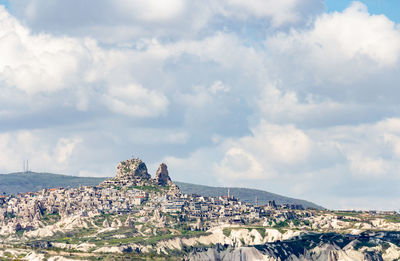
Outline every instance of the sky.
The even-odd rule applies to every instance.
[[[80,1],[42,0],[0,0],[0,173],[23,171],[23,160],[28,160],[32,171],[57,173],[80,176],[115,176],[117,162],[137,156],[145,161],[152,176],[161,162],[167,163],[172,180],[217,186],[234,186],[255,188],[311,201],[331,209],[364,209],[397,210],[400,199],[400,89],[398,77],[400,70],[400,6],[397,0],[334,1],[310,0],[215,0],[211,1],[167,0],[95,0]]]

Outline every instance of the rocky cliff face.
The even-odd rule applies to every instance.
[[[239,261],[256,260],[280,261],[284,260],[293,261],[343,261],[352,261],[363,260],[372,261],[399,260],[400,256],[400,236],[399,232],[377,232],[363,233],[357,236],[353,235],[349,236],[345,234],[327,233],[318,234],[310,232],[294,236],[285,240],[276,240],[264,243],[254,242],[240,246],[240,241],[246,241],[246,237],[238,238],[241,240],[236,240],[232,232],[229,239],[233,241],[218,242],[214,247],[194,248],[193,252],[186,259],[190,261],[230,261],[235,260]],[[238,242],[236,247],[232,246],[233,242]],[[256,238],[253,234],[252,238]]]
[[[116,178],[119,179],[132,179],[137,178],[146,179],[146,180],[151,178],[150,174],[148,173],[147,168],[144,162],[137,158],[136,159],[132,159],[123,161],[118,164],[117,169]]]
[[[166,164],[162,163],[159,167],[156,173],[156,175],[155,180],[158,185],[163,186],[171,185],[172,183],[171,179],[170,179]]]
[[[387,256],[387,258],[383,258],[381,254],[367,251],[363,252],[352,249],[344,250],[339,249],[338,247],[332,244],[324,244],[326,245],[318,246],[309,251],[305,251],[305,253],[296,255],[289,252],[287,256],[284,254],[280,254],[281,249],[276,249],[265,251],[260,250],[255,247],[247,247],[233,248],[222,251],[219,251],[215,249],[209,249],[206,251],[193,253],[188,259],[190,261],[263,261],[280,261],[284,260],[291,261],[340,261],[344,260],[349,261],[356,261],[360,260],[371,261],[397,260],[392,258],[398,256],[398,252],[393,255]]]

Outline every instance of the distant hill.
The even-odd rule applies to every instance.
[[[91,186],[95,186],[97,185],[107,178],[93,177],[81,177],[65,175],[47,173],[25,172],[27,173],[18,172],[20,173],[0,174],[0,195],[4,193],[9,194],[14,194],[39,191],[44,188],[68,187]],[[300,204],[307,208],[313,208],[322,209],[322,207],[310,202],[302,200],[286,197],[260,190],[243,188],[230,188],[230,194],[246,202],[254,203],[256,197],[258,197],[259,204],[264,204],[271,200],[275,200],[279,204]],[[227,194],[227,187],[213,187],[193,184],[180,182],[175,182],[181,189],[183,193],[190,194],[196,194],[206,196],[222,196]]]
[[[89,186],[95,186],[107,178],[80,177],[47,173],[26,172],[26,173],[18,172],[20,173],[0,174],[0,194],[6,193],[7,194],[15,194],[29,192],[35,192],[45,188],[70,187],[79,187],[80,185]]]
[[[230,187],[230,195],[240,199],[242,201],[253,203],[255,203],[256,196],[259,204],[265,204],[269,201],[274,199],[277,204],[299,204],[306,208],[325,209],[318,205],[308,201],[297,199],[291,198],[268,192],[261,190],[245,188]],[[191,194],[192,193],[205,196],[222,196],[227,194],[228,187],[215,187],[200,185],[193,184],[180,182],[175,182],[180,188],[183,193]]]

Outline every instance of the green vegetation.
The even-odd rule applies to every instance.
[[[155,235],[147,236],[141,236],[122,238],[115,238],[109,237],[111,234],[103,236],[102,234],[100,240],[96,239],[87,241],[93,243],[97,245],[102,245],[106,243],[106,242],[110,245],[115,245],[133,243],[143,244],[150,245],[155,245],[157,242],[177,238],[185,238],[196,237],[210,234],[202,231],[181,231],[181,234],[175,234],[167,233]],[[119,234],[114,232],[112,234]]]
[[[383,218],[388,222],[396,223],[400,223],[400,215],[398,214],[394,215],[388,215]]]
[[[354,217],[358,218],[360,214],[359,212],[353,211],[349,212],[351,211],[336,211],[333,213],[339,216],[346,217]]]
[[[120,190],[123,188],[121,186],[113,185],[113,189]]]
[[[292,219],[294,220],[290,220],[294,223],[292,224],[297,227],[301,225],[302,221],[301,223],[301,220],[297,219]]]
[[[41,220],[42,221],[46,224],[48,225],[53,224],[57,222],[61,219],[61,217],[58,212],[54,213],[51,213],[43,212]]]
[[[130,186],[133,188],[145,191],[154,192],[162,192],[162,190],[160,186],[146,185],[144,186]]]
[[[24,230],[18,230],[16,233],[19,238],[21,238],[24,233]]]
[[[289,227],[289,223],[288,225],[287,221],[281,221],[277,223],[272,227],[274,228],[281,232],[281,233],[285,233],[287,231],[283,228],[287,228]]]
[[[99,216],[94,219],[94,221],[95,225],[99,226],[103,226],[102,225],[105,220],[106,219],[111,220],[109,219],[115,215],[116,214],[112,214],[104,213],[104,212]]]
[[[231,233],[231,231],[234,229],[232,228],[224,228],[223,230],[223,234],[227,237],[229,237]]]
[[[45,238],[43,239],[51,242],[55,242],[71,244],[77,244],[85,242],[89,242],[89,240],[88,236],[94,234],[97,230],[94,228],[82,228],[84,229],[79,229],[72,231],[71,231],[64,233],[60,232],[56,232],[52,237]]]
[[[255,229],[257,230],[262,237],[263,239],[265,236],[265,228],[263,227],[256,227]]]
[[[158,229],[156,235],[152,234],[147,236],[138,236],[138,231],[134,228],[120,228],[120,229],[102,233],[96,235],[96,228],[90,228],[86,229],[81,229],[65,233],[58,232],[54,236],[44,239],[48,241],[69,244],[93,243],[98,246],[127,244],[131,243],[155,245],[159,241],[177,238],[188,238],[201,236],[210,234],[208,232],[200,231],[194,231],[176,230],[175,229],[176,233],[172,233],[170,229],[166,228],[162,229]],[[125,238],[115,238],[114,235],[123,235]]]

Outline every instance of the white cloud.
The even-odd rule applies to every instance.
[[[215,95],[216,93],[221,92],[225,92],[225,93],[230,91],[230,87],[225,85],[224,84],[223,82],[218,80],[219,81],[215,81],[209,89],[210,89],[211,93]]]
[[[320,0],[249,1],[221,0],[209,2],[179,0],[161,1],[63,1],[21,0],[10,5],[20,20],[13,18],[4,9],[0,10],[0,130],[0,164],[4,172],[20,169],[23,158],[43,164],[45,170],[84,175],[112,175],[117,161],[135,155],[149,162],[166,161],[173,179],[212,185],[235,185],[255,187],[311,200],[320,192],[322,204],[348,206],[342,201],[334,199],[339,194],[356,203],[355,193],[379,194],[375,186],[398,180],[400,149],[400,123],[397,96],[400,36],[398,26],[384,16],[370,15],[363,4],[355,2],[346,11],[320,15],[314,20],[309,19],[319,10]],[[265,46],[257,41],[265,38]]]
[[[263,161],[274,162],[280,164],[295,164],[303,161],[307,159],[309,155],[311,147],[311,142],[309,137],[301,130],[289,125],[282,125],[284,126],[269,124],[262,122],[261,124],[252,130],[252,135],[241,138],[237,143],[233,141],[233,147],[238,146],[246,148],[247,151],[251,151],[255,156]]]
[[[143,1],[117,0],[114,3],[119,10],[119,12],[123,14],[127,17],[137,18],[140,20],[151,22],[164,22],[169,20],[174,19],[178,16],[182,15],[182,13],[185,9],[185,4],[186,4],[184,0],[167,0],[161,1],[153,0]]]
[[[66,163],[72,154],[74,150],[74,149],[78,144],[82,142],[82,139],[78,138],[66,139],[68,138],[61,138],[57,143],[55,149],[54,148],[55,159],[56,157],[58,164],[62,164]]]
[[[199,40],[194,40],[180,41],[174,44],[166,45],[170,51],[170,53],[176,55],[188,53],[188,54],[197,55],[202,61],[213,61],[226,68],[226,69],[237,68],[243,69],[245,73],[249,73],[253,69],[263,65],[263,57],[251,46],[246,46],[244,41],[234,34],[225,33],[218,31],[212,35]]]
[[[260,95],[256,99],[256,103],[259,109],[261,117],[277,123],[284,123],[288,122],[293,123],[302,123],[315,120],[320,122],[330,116],[332,121],[336,115],[345,113],[354,108],[355,105],[342,103],[334,101],[328,98],[320,99],[322,98],[316,98],[311,92],[305,98],[301,99],[297,93],[297,92],[288,88],[278,88],[279,84],[269,84],[262,90]]]
[[[191,93],[185,93],[179,94],[179,99],[181,103],[182,103],[186,106],[192,106],[197,108],[201,108],[212,102],[212,97],[210,92],[203,86],[195,86],[192,88],[193,92]]]
[[[72,1],[54,1],[50,3],[44,0],[21,0],[10,2],[11,8],[19,18],[39,32],[43,31],[93,37],[102,42],[117,44],[125,43],[142,38],[149,38],[186,39],[198,35],[202,35],[206,32],[211,33],[238,22],[254,20],[266,27],[277,27],[304,24],[315,14],[323,11],[324,6],[322,0],[252,0],[248,1],[226,0],[205,1],[171,0],[158,1],[154,0],[145,1],[135,0],[104,0],[100,1],[88,0],[84,2]]]
[[[181,130],[175,129],[168,129],[146,128],[136,128],[129,131],[129,136],[125,138],[133,144],[154,145],[170,144],[168,145],[176,144],[185,144],[188,140],[190,136],[187,132]]]
[[[105,97],[105,102],[112,111],[118,113],[127,115],[135,117],[153,117],[165,112],[167,108],[168,104],[168,100],[163,94],[153,90],[149,90],[139,85],[135,84],[129,84],[131,85],[120,87],[110,87]]]
[[[288,33],[279,33],[275,36],[267,39],[266,46],[271,55],[277,55],[276,59],[280,59],[289,71],[296,66],[300,66],[294,75],[295,80],[307,80],[311,84],[321,85],[331,82],[347,85],[361,81],[369,75],[374,75],[378,72],[383,72],[398,64],[400,52],[400,32],[395,23],[383,15],[369,15],[366,6],[358,2],[354,2],[341,13],[336,12],[319,16],[315,21],[311,29],[299,30],[293,30]]]
[[[365,156],[354,154],[356,155],[350,155],[349,158],[350,163],[350,167],[353,173],[358,174],[364,176],[380,176],[384,174],[385,174],[386,170],[385,171],[385,166],[387,166],[382,158],[377,158],[363,157]]]
[[[360,190],[367,189],[372,193],[379,193],[380,186],[374,187],[376,184],[397,182],[400,178],[397,174],[400,169],[397,152],[398,140],[400,140],[399,118],[392,118],[374,123],[351,126],[335,126],[330,128],[302,130],[290,125],[274,125],[263,122],[253,129],[251,135],[236,140],[219,138],[218,142],[212,147],[201,149],[185,158],[168,158],[168,163],[178,172],[178,176],[182,175],[180,166],[193,166],[194,170],[200,169],[194,175],[212,167],[210,175],[216,177],[219,185],[249,186],[263,189],[263,184],[268,185],[274,192],[287,194],[299,197],[306,197],[314,193],[320,193],[320,200],[333,207],[342,208],[350,205],[337,199],[339,191],[345,191],[348,195],[349,200],[356,200],[357,196],[351,191],[356,187]],[[376,206],[378,201],[372,202],[374,197],[369,194],[372,206]]]
[[[181,103],[188,107],[194,107],[197,109],[203,108],[214,103],[214,99],[222,94],[222,95],[230,91],[230,88],[226,86],[220,81],[216,81],[208,87],[204,86],[193,86],[190,93],[179,93],[177,97],[180,103]]]
[[[10,86],[14,86],[30,94],[43,91],[48,92],[53,92],[60,89],[65,88],[75,80],[79,74],[80,66],[80,61],[87,59],[87,55],[84,43],[78,40],[70,38],[55,38],[45,34],[35,35],[31,35],[29,30],[20,25],[17,21],[6,12],[4,8],[0,6],[0,55],[2,58],[0,62],[0,79]]]
[[[289,24],[295,24],[307,19],[307,15],[302,12],[304,7],[308,7],[308,11],[312,14],[313,10],[320,10],[323,4],[322,1],[312,1],[286,0],[277,1],[271,0],[249,0],[245,1],[235,0],[225,0],[220,2],[224,4],[221,11],[225,16],[235,16],[241,19],[249,19],[250,17],[263,18],[269,18],[272,22],[272,26],[277,27]]]
[[[230,147],[225,153],[224,157],[221,162],[214,167],[214,170],[219,178],[220,183],[224,180],[236,180],[267,179],[275,174],[268,169],[264,166],[260,164],[254,156],[250,153],[241,148],[237,147]]]
[[[159,52],[158,44],[152,44],[149,52],[134,51],[121,49],[114,49],[108,50],[99,47],[96,41],[92,39],[84,39],[53,36],[49,34],[34,34],[24,27],[14,18],[8,14],[4,7],[0,7],[0,54],[2,58],[0,62],[0,81],[3,85],[4,90],[1,96],[11,96],[14,101],[14,107],[18,103],[22,104],[27,103],[36,108],[44,108],[55,105],[75,108],[80,111],[86,111],[102,105],[97,102],[104,93],[103,85],[119,85],[109,87],[106,94],[105,105],[114,112],[137,117],[153,117],[164,113],[168,105],[168,98],[158,90],[145,88],[139,84],[129,84],[136,79],[131,76],[132,64],[141,63],[143,59],[149,59],[153,58],[160,62],[167,56]],[[10,114],[10,107],[2,113]],[[4,97],[5,101],[11,97]],[[35,99],[34,103],[28,102]]]
[[[82,140],[76,137],[62,137],[58,139],[53,139],[44,133],[37,131],[19,131],[13,132],[0,133],[0,171],[3,173],[22,171],[22,160],[29,160],[30,170],[37,171],[43,171],[64,172],[70,168],[69,161],[76,147]]]
[[[156,1],[156,0],[143,1],[135,0],[131,1],[125,0],[105,0],[99,1],[89,0],[84,2],[70,1],[66,2],[62,1],[54,1],[50,3],[42,0],[35,0],[31,1],[21,0],[10,2],[11,8],[19,19],[23,21],[37,32],[66,33],[75,36],[85,37],[89,36],[106,43],[118,44],[122,44],[145,37],[174,37],[189,36],[194,34],[204,27],[212,13],[208,5],[199,1],[175,0]]]
[[[172,180],[179,181],[187,182],[191,182],[196,184],[213,185],[213,186],[217,185],[216,180],[213,161],[210,161],[210,157],[219,156],[217,152],[213,149],[201,149],[194,152],[186,157],[182,158],[173,156],[168,156],[163,158],[160,162],[165,162],[168,166],[169,172]],[[158,162],[152,165],[155,170],[159,163]],[[224,180],[227,181],[223,184],[228,184],[229,180]]]
[[[209,168],[213,166],[212,170],[214,175],[221,182],[233,183],[242,180],[267,180],[278,177],[278,170],[274,167],[281,165],[295,166],[299,163],[304,162],[308,158],[311,148],[311,142],[307,135],[293,126],[281,126],[262,123],[257,128],[252,129],[252,135],[241,138],[237,140],[228,139],[222,140],[217,144],[214,153],[210,153],[210,155],[218,154],[218,157],[207,158],[204,160],[205,154],[200,151],[187,159],[192,163],[187,163],[184,159],[168,158],[168,162],[175,165],[177,161],[179,164],[188,165],[193,164],[198,166],[197,160],[195,155],[200,155],[201,161]],[[222,159],[217,161],[218,158]]]

